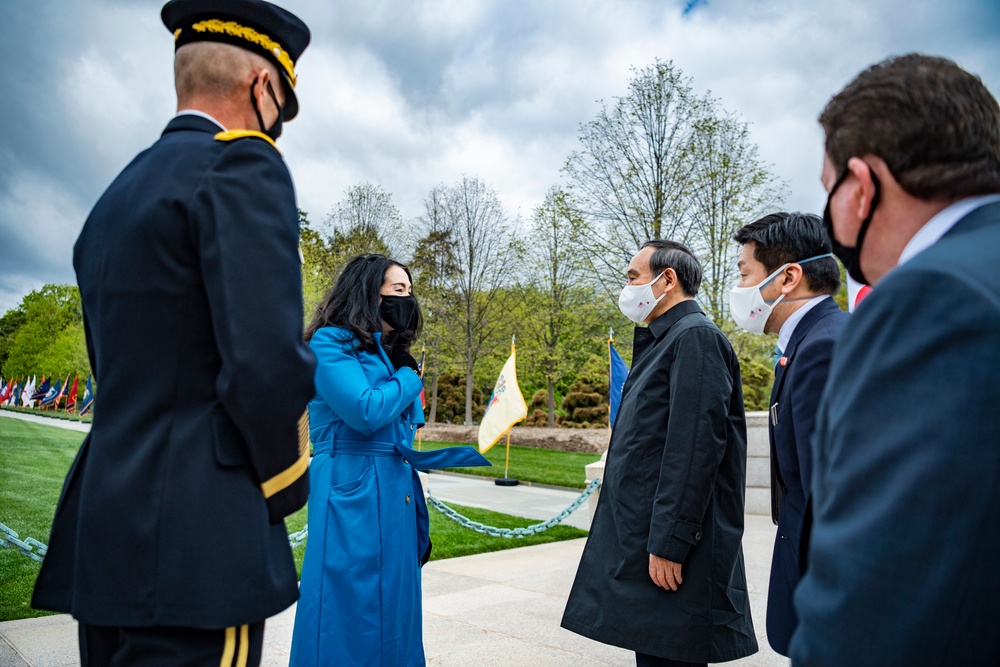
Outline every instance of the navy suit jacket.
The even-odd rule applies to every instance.
[[[289,606],[297,597],[297,579],[283,518],[304,504],[308,494],[308,451],[300,447],[298,421],[313,393],[314,357],[303,341],[298,219],[291,179],[277,150],[256,136],[226,141],[213,122],[187,114],[170,121],[159,141],[136,157],[106,190],[90,214],[73,249],[89,354],[98,388],[93,424],[66,479],[53,524],[48,551],[36,584],[32,606],[71,613],[79,620],[95,625],[219,628],[257,622]]]
[[[983,206],[964,217],[936,243],[887,275],[857,308],[838,345],[816,424],[813,452],[812,527],[807,570],[793,598],[800,621],[790,646],[793,665],[997,665],[1000,660],[1000,281],[1000,205]]]
[[[772,478],[772,512],[777,524],[768,595],[766,620],[768,642],[777,653],[787,656],[789,640],[797,622],[792,602],[792,595],[800,577],[799,553],[802,524],[809,493],[812,460],[810,442],[821,395],[827,380],[834,346],[850,316],[841,310],[833,298],[827,298],[817,304],[805,314],[795,327],[781,361],[776,367],[769,419]]]

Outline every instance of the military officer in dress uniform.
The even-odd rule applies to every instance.
[[[73,249],[90,360],[101,387],[101,405],[65,482],[33,600],[34,607],[71,613],[79,622],[82,665],[252,665],[260,662],[264,621],[297,599],[297,578],[283,519],[306,503],[309,457],[302,414],[313,393],[314,358],[302,341],[302,310],[297,208],[291,179],[275,143],[283,122],[297,115],[295,63],[310,39],[306,25],[291,13],[261,0],[171,0],[162,9],[162,20],[174,37],[178,112],[158,141],[129,164],[94,206]]]

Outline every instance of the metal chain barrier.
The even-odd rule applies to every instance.
[[[16,547],[24,555],[36,561],[41,562],[47,552],[48,546],[30,537],[20,540],[19,534],[0,522],[0,547],[9,548]],[[302,530],[289,534],[290,547],[294,548],[304,543],[308,536],[308,524]]]
[[[561,512],[547,521],[522,528],[507,529],[490,526],[472,520],[460,514],[433,496],[427,496],[428,504],[456,523],[471,530],[494,537],[511,538],[521,538],[540,533],[560,523],[581,506],[586,499],[601,485],[601,479],[595,478],[589,484],[579,497],[575,500]]]
[[[460,525],[480,533],[495,537],[510,538],[522,538],[526,536],[538,534],[561,523],[582,505],[593,492],[597,490],[601,483],[601,479],[593,479],[577,499],[558,514],[547,521],[522,528],[507,529],[490,526],[472,520],[460,514],[433,496],[428,495],[428,504]],[[19,539],[19,534],[0,522],[0,547],[8,548],[15,547],[24,555],[36,561],[42,561],[47,552],[46,545],[32,538]],[[292,548],[298,547],[308,539],[308,524],[301,530],[288,535],[289,543]]]
[[[36,561],[41,562],[48,550],[46,545],[30,537],[21,540],[16,532],[0,522],[0,547],[9,548],[16,547],[20,553]]]
[[[306,541],[308,536],[308,524],[301,530],[288,535],[290,546],[293,548],[298,547]]]

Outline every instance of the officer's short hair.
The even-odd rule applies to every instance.
[[[223,99],[238,93],[248,74],[262,68],[270,69],[272,79],[276,79],[278,73],[276,68],[264,58],[240,47],[218,42],[193,42],[180,47],[176,53],[174,63],[175,87],[178,100],[185,101],[197,95],[204,95],[214,98]]]
[[[641,248],[651,247],[655,249],[649,260],[650,269],[652,276],[656,276],[668,268],[673,269],[686,296],[696,297],[703,279],[703,272],[699,262],[690,249],[683,244],[669,240],[653,239],[643,244]]]

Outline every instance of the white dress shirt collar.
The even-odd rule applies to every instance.
[[[176,116],[187,115],[195,115],[206,119],[216,124],[223,131],[227,131],[226,127],[216,119],[210,115],[202,111],[194,109],[184,109],[177,112]]]
[[[777,343],[778,348],[784,353],[786,351],[794,330],[805,314],[825,299],[830,298],[830,295],[821,295],[811,299],[791,314],[785,321],[780,328]]]

